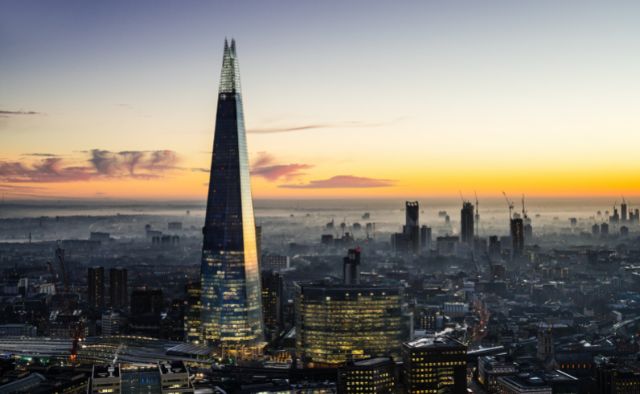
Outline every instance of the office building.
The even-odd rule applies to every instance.
[[[104,271],[104,267],[88,267],[87,288],[87,294],[89,307],[96,310],[102,310],[105,305],[105,294]]]
[[[461,242],[471,247],[473,246],[474,234],[474,206],[469,202],[465,201],[461,210],[461,227],[460,232]]]
[[[390,393],[395,393],[396,387],[395,361],[391,358],[372,358],[348,363],[344,366],[339,368],[338,373],[338,392],[347,394],[354,393],[373,393],[377,394]]]
[[[289,268],[290,261],[289,257],[284,255],[268,254],[263,254],[260,263],[260,268],[265,271],[277,271],[284,270]],[[333,243],[333,238],[331,235],[331,243]]]
[[[445,337],[427,337],[403,344],[403,355],[405,392],[410,393],[429,393],[446,392],[456,394],[463,394],[467,392],[466,376],[467,366],[467,349],[465,345],[451,338]]]
[[[600,227],[600,232],[601,236],[608,236],[609,234],[609,225],[606,223],[602,223]]]
[[[122,381],[120,373],[120,367],[118,364],[114,365],[100,365],[94,364],[92,370],[90,385],[88,392],[92,394],[100,394],[107,393],[118,394],[122,392]]]
[[[132,317],[148,314],[158,315],[159,316],[163,309],[164,300],[163,299],[163,294],[161,289],[152,289],[141,288],[137,289],[134,289],[131,295],[131,313]]]
[[[326,282],[312,282],[308,283],[296,283],[295,313],[296,323],[296,351],[304,365],[311,367],[344,365],[347,361],[375,357],[399,356],[401,343],[411,335],[407,315],[403,312],[402,297],[402,289],[394,287],[373,287],[365,285],[345,285]]]
[[[202,340],[201,313],[201,294],[200,283],[188,283],[185,288],[186,294],[186,304],[184,320],[184,327],[185,341],[195,344],[199,344]]]
[[[403,228],[403,234],[405,235],[408,245],[409,251],[413,253],[419,253],[420,249],[420,238],[419,215],[419,205],[418,201],[405,201],[405,218],[406,216],[405,224]]]
[[[359,247],[355,249],[349,249],[347,256],[343,260],[343,280],[345,285],[354,285],[360,283],[360,257],[361,251]]]
[[[161,394],[184,394],[182,393],[190,394],[194,393],[194,389],[191,383],[190,378],[189,370],[182,361],[163,361],[158,363],[158,367],[160,378]]]
[[[497,380],[497,393],[504,394],[552,394],[554,389],[546,382],[542,376],[528,374],[528,373],[499,377]]]
[[[517,365],[514,363],[505,359],[505,356],[482,356],[478,358],[478,374],[477,378],[479,383],[483,386],[483,388],[489,392],[496,392],[498,388],[498,378],[502,376],[507,376],[517,374]]]
[[[110,281],[109,285],[110,303],[111,307],[115,309],[125,309],[128,305],[129,300],[128,291],[127,269],[120,267],[110,269]]]
[[[524,228],[523,219],[519,218],[512,218],[510,221],[510,232],[512,244],[512,256],[515,258],[522,256],[524,249]]]
[[[625,202],[623,198],[623,202],[621,204],[621,220],[622,222],[626,222],[628,218],[627,215],[627,209],[628,207],[626,201]]]
[[[432,236],[432,228],[425,225],[422,225],[420,229],[420,245],[422,250],[427,250],[427,251],[431,248]]]
[[[284,295],[283,278],[279,273],[272,271],[261,271],[261,278],[262,300],[263,316],[266,336],[268,340],[273,340],[279,335],[283,325],[283,299]]]
[[[264,344],[264,338],[256,231],[250,181],[249,167],[239,73],[235,42],[232,40],[230,45],[225,41],[217,110],[211,169],[205,221],[203,229],[203,242],[201,272],[202,306],[201,317],[204,341],[209,345],[214,345],[232,352],[245,354],[249,357]]]

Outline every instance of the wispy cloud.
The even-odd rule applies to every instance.
[[[74,165],[62,158],[45,154],[32,154],[32,156],[40,156],[45,158],[31,162],[21,161],[0,161],[0,182],[17,183],[62,182],[85,181],[100,178],[133,178],[146,179],[162,177],[168,170],[179,169],[176,165],[179,160],[175,152],[168,150],[146,151],[128,151],[114,152],[106,150],[94,149],[83,153],[89,156],[85,160],[81,161],[82,165]]]
[[[287,184],[279,185],[280,188],[299,189],[311,189],[334,188],[371,188],[390,187],[394,185],[396,180],[361,177],[350,175],[338,175],[327,179],[317,180],[312,180],[307,183],[295,184]]]
[[[16,110],[15,111],[9,110],[0,110],[0,116],[6,116],[27,115],[39,115],[42,113],[34,111]]]
[[[41,157],[58,157],[58,155],[57,154],[47,153],[43,153],[38,152],[34,153],[23,153],[22,156],[26,156]]]
[[[315,123],[288,125],[277,127],[251,128],[247,130],[248,133],[259,134],[282,133],[320,129],[351,128],[369,128],[378,127],[397,122],[400,118],[387,122],[377,122],[377,123],[358,121],[343,121],[337,122]]]
[[[282,178],[289,180],[304,175],[303,171],[312,168],[313,165],[301,163],[292,163],[284,164],[278,163],[276,159],[271,155],[265,152],[260,152],[258,156],[251,166],[251,173],[252,175],[261,177],[269,181],[276,181]]]

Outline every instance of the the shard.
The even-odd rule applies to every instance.
[[[218,99],[213,151],[205,223],[203,229],[203,245],[201,269],[201,297],[202,305],[201,320],[204,342],[209,345],[233,351],[259,347],[264,340],[261,302],[260,275],[257,252],[254,213],[251,193],[250,178],[238,64],[234,40],[229,46],[225,39],[223,62]]]

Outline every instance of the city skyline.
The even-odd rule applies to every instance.
[[[6,199],[32,198],[205,199],[210,138],[219,53],[217,43],[231,35],[242,41],[249,152],[255,198],[405,198],[457,195],[459,189],[484,196],[499,196],[502,191],[530,196],[612,196],[637,197],[640,183],[634,175],[640,169],[635,156],[640,137],[635,109],[640,100],[635,71],[640,64],[638,35],[640,31],[632,17],[640,7],[632,2],[619,2],[617,8],[590,2],[508,4],[503,2],[448,4],[407,2],[401,8],[389,3],[369,5],[362,13],[362,3],[335,5],[285,3],[271,4],[189,3],[185,6],[168,3],[119,3],[115,6],[81,3],[11,2],[2,18],[1,65],[0,124],[3,146],[0,158],[0,191]]]

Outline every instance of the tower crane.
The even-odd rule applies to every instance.
[[[479,236],[479,223],[480,219],[479,210],[479,203],[477,193],[478,192],[474,191],[475,199],[475,218],[476,232],[476,236]]]
[[[526,195],[522,194],[522,212],[523,220],[527,221],[526,220],[528,219],[527,212],[525,208],[525,196]]]
[[[511,202],[504,191],[501,193],[503,194],[508,205],[509,213],[509,219],[513,218],[512,217],[512,212],[514,208],[514,205],[512,201]]]

